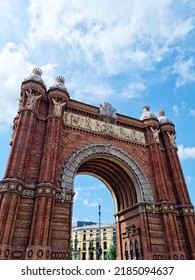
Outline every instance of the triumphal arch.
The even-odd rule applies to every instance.
[[[63,77],[58,76],[53,85],[47,90],[42,77],[42,71],[36,67],[31,74],[22,83],[18,111],[13,123],[13,132],[11,138],[11,151],[4,177],[0,182],[0,259],[71,259],[71,235],[72,213],[74,194],[74,178],[76,174],[87,174],[97,177],[108,187],[114,200],[117,238],[117,259],[195,259],[195,228],[194,209],[191,203],[179,160],[175,141],[176,135],[174,124],[166,117],[163,110],[159,111],[158,117],[151,113],[149,106],[144,106],[140,120],[119,114],[109,103],[102,103],[99,108],[71,99],[65,85]]]

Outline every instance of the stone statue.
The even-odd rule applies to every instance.
[[[167,132],[171,145],[176,146],[176,132],[175,134],[171,134],[168,132]]]
[[[26,90],[25,92],[28,98],[28,109],[33,109],[37,100],[42,96],[40,95],[36,96],[36,95],[32,93],[32,89],[29,89],[29,91]]]
[[[62,107],[66,104],[66,102],[62,103],[60,101],[56,101],[53,97],[52,99],[54,104],[54,111],[55,115],[60,116],[61,116]]]
[[[105,103],[101,103],[100,106],[99,112],[101,116],[102,115],[107,116],[107,117],[116,118],[116,109],[112,107],[112,105],[107,102],[103,102]]]
[[[153,134],[154,140],[155,142],[159,143],[160,142],[159,139],[159,135],[160,129],[153,129],[152,127],[150,128]]]

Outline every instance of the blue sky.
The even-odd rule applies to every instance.
[[[166,116],[173,121],[176,127],[179,155],[192,203],[195,205],[195,88],[195,0],[125,0],[121,1],[113,0],[74,0],[70,1],[62,0],[9,0],[0,0],[0,82],[1,86],[0,95],[0,175],[2,179],[9,152],[9,143],[11,131],[12,121],[16,113],[21,82],[29,75],[34,67],[40,67],[43,71],[43,78],[48,88],[52,85],[56,76],[61,75],[65,77],[66,85],[72,99],[76,99],[97,106],[102,102],[106,101],[112,104],[119,113],[140,119],[143,105],[149,104],[153,113],[161,109],[166,110]],[[102,220],[106,222],[113,221],[113,203],[108,191],[101,182],[91,178],[77,176],[75,180],[75,196],[74,219],[98,220],[98,205],[102,204]]]

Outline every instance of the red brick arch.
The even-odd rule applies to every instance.
[[[116,212],[120,211],[137,203],[141,202],[154,203],[154,200],[151,187],[147,178],[144,172],[137,162],[130,157],[126,152],[119,148],[107,143],[91,143],[76,150],[66,163],[64,167],[62,178],[62,192],[65,196],[66,192],[74,191],[73,188],[74,175],[82,173],[89,174],[97,177],[103,181],[108,187],[110,189],[114,199]]]
[[[58,75],[54,84],[48,91],[41,77],[42,71],[36,68],[29,77],[22,82],[17,115],[14,120],[11,141],[11,151],[4,177],[0,182],[0,259],[71,259],[71,240],[72,212],[74,196],[74,178],[76,174],[89,174],[95,176],[103,181],[111,191],[115,204],[116,229],[117,237],[117,259],[195,259],[195,235],[194,208],[191,202],[181,167],[175,142],[176,134],[174,124],[167,119],[162,109],[158,118],[150,112],[150,106],[146,105],[140,120],[116,113],[116,109],[106,102],[97,107],[71,99],[69,94],[64,84],[64,78]]]

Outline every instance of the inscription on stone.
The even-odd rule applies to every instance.
[[[115,138],[120,138],[125,140],[138,142],[144,144],[146,143],[144,133],[139,131],[134,130],[103,122],[104,121],[94,120],[96,119],[91,119],[88,117],[81,116],[73,113],[65,112],[64,115],[64,121],[65,125],[71,126],[88,130],[98,133],[106,135],[109,135]]]

